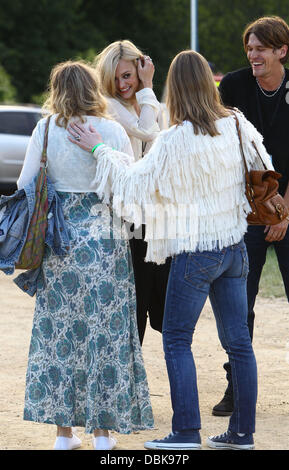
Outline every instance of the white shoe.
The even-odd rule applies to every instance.
[[[54,446],[53,450],[71,450],[79,448],[81,445],[81,440],[74,434],[73,433],[72,437],[68,437],[60,436],[57,437]]]
[[[109,435],[108,437],[106,436],[101,436],[93,437],[92,439],[94,450],[112,450],[116,445],[116,440]]]

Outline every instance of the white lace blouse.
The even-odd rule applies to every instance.
[[[96,188],[95,179],[96,167],[97,163],[93,156],[68,140],[68,131],[63,127],[57,126],[55,122],[56,115],[53,115],[50,120],[48,138],[47,156],[48,166],[48,174],[54,184],[55,190],[66,192],[95,192]],[[121,157],[127,165],[131,164],[134,160],[133,153],[129,138],[121,125],[113,120],[99,118],[92,116],[86,116],[86,125],[91,124],[102,136],[104,141],[107,145],[127,154]],[[33,177],[37,174],[39,169],[43,145],[46,118],[40,120],[34,130],[28,145],[22,170],[17,183],[18,189],[22,188],[31,181]]]

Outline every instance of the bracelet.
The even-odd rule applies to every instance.
[[[104,145],[104,143],[100,143],[96,144],[91,150],[91,153],[93,153],[97,147],[98,148],[100,145]]]

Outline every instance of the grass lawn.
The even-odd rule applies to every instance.
[[[267,255],[266,262],[262,274],[260,283],[259,294],[263,297],[285,297],[285,292],[282,277],[279,269],[277,260],[275,252],[272,246],[267,251]]]

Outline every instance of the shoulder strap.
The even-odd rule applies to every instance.
[[[249,173],[247,164],[244,152],[243,146],[241,133],[240,128],[240,124],[237,116],[234,112],[233,114],[236,124],[237,131],[239,139],[241,152],[244,163],[246,176]],[[267,170],[267,168],[263,161],[261,156],[254,141],[252,141],[252,145],[253,145],[256,151],[256,152],[260,159],[263,165],[265,170]]]
[[[240,130],[240,126],[238,118],[236,114],[234,112],[233,115],[236,123],[236,127],[239,139],[240,145],[241,154],[244,162],[245,172],[246,176],[249,173],[247,164],[245,156],[242,142],[242,138]]]
[[[257,154],[258,154],[259,157],[262,163],[265,170],[267,170],[268,169],[265,164],[260,154],[256,145],[254,141],[251,142],[255,149]]]
[[[49,124],[51,116],[50,114],[47,118],[45,127],[44,140],[42,152],[41,163],[42,168],[47,166],[47,150],[48,136]]]

